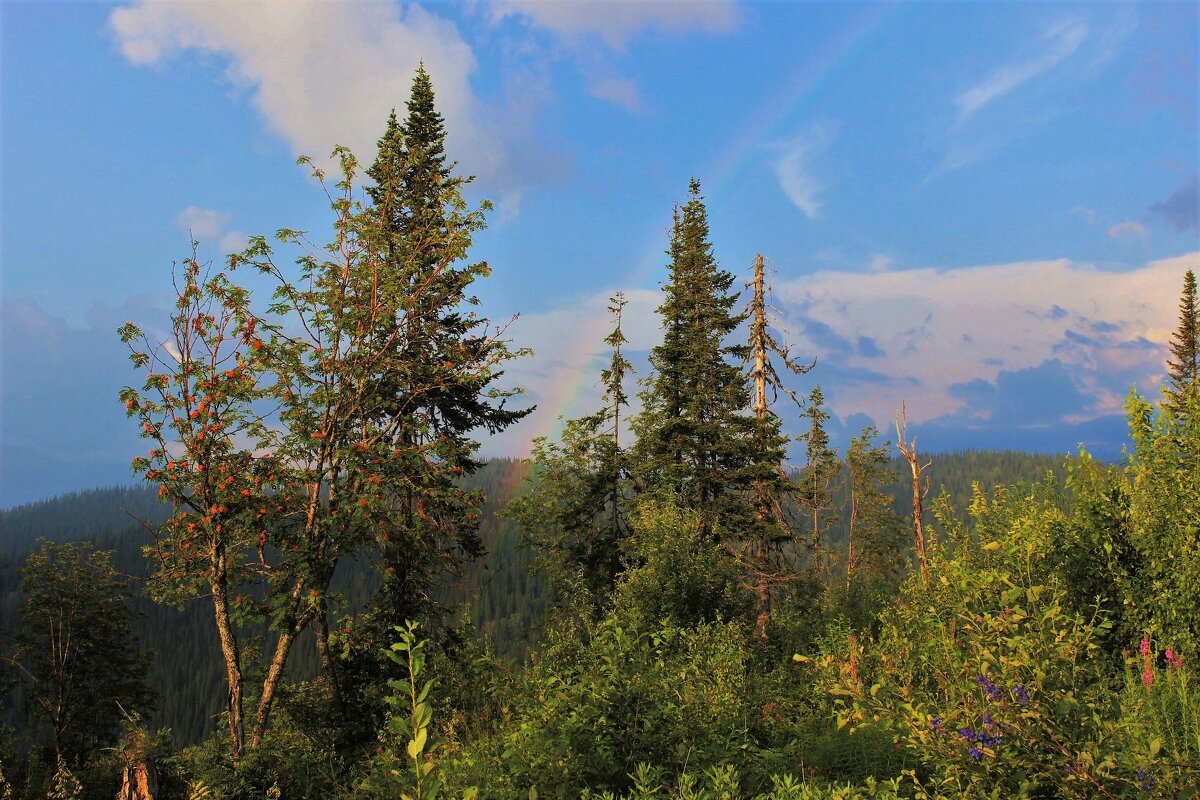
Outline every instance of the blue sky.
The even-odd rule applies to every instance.
[[[842,443],[870,421],[886,431],[902,401],[923,450],[1004,446],[1066,453],[1082,442],[1110,458],[1121,449],[1121,401],[1131,385],[1157,393],[1184,270],[1200,266],[1197,225],[1198,15],[1196,4],[582,2],[481,1],[465,3],[1,3],[0,285],[0,507],[87,486],[125,482],[139,442],[115,398],[120,386],[137,381],[114,332],[128,318],[151,330],[168,320],[171,263],[188,255],[188,229],[210,259],[284,225],[324,235],[330,221],[321,194],[295,158],[348,144],[368,162],[389,109],[404,102],[415,65],[424,58],[449,124],[451,152],[496,208],[473,253],[495,269],[480,289],[486,311],[498,320],[520,312],[511,335],[538,353],[509,371],[540,409],[519,427],[483,445],[485,454],[525,454],[530,437],[554,431],[554,418],[592,410],[606,296],[621,289],[631,296],[629,333],[641,357],[657,341],[656,307],[672,204],[684,199],[689,176],[701,179],[719,263],[742,278],[760,251],[773,265],[776,304],[798,352],[817,357],[819,366],[795,388],[822,384]]]

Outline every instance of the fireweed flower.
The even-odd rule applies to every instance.
[[[1150,667],[1147,666],[1142,673],[1142,681],[1145,688],[1150,688],[1153,682],[1153,673]]]
[[[1147,638],[1143,638],[1140,643],[1140,647],[1139,651],[1141,655],[1146,655],[1150,653],[1150,643]]]

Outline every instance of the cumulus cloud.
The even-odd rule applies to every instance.
[[[1159,216],[1180,233],[1200,233],[1200,179],[1194,175],[1164,200],[1151,206],[1149,211]]]
[[[1088,26],[1082,20],[1068,20],[1055,25],[1043,34],[1042,41],[1046,44],[1036,55],[1019,58],[996,68],[980,82],[960,94],[955,100],[958,110],[958,122],[962,123],[987,105],[1011,92],[1023,84],[1051,70],[1077,51],[1088,35]]]
[[[1144,391],[1155,391],[1160,382],[1180,278],[1196,255],[1153,262],[1121,272],[1102,271],[1093,265],[1063,260],[948,269],[908,269],[874,273],[820,272],[790,281],[778,279],[775,287],[786,325],[797,334],[796,352],[818,356],[817,381],[831,363],[850,373],[861,368],[881,377],[866,390],[833,387],[827,393],[835,410],[844,416],[860,412],[885,422],[905,400],[914,423],[953,416],[983,420],[1015,407],[1016,394],[1044,392],[1072,398],[1070,408],[1054,406],[1052,417],[1071,410],[1072,419],[1119,413],[1127,387],[1134,382]]]
[[[515,177],[524,165],[516,144],[529,135],[527,115],[497,114],[471,92],[470,79],[477,65],[474,54],[453,23],[415,3],[402,4],[394,0],[348,4],[326,2],[265,0],[238,3],[164,2],[143,0],[113,10],[108,21],[123,56],[135,65],[153,65],[190,52],[216,54],[226,65],[225,77],[236,87],[247,92],[271,131],[283,138],[294,153],[324,158],[335,144],[346,145],[368,162],[389,110],[406,102],[414,70],[423,58],[438,94],[438,107],[447,120],[449,151],[462,155],[465,166],[484,180]],[[485,134],[479,121],[485,117],[508,120],[498,133],[494,125]]]
[[[825,186],[812,174],[812,159],[829,145],[833,138],[835,130],[832,125],[814,125],[801,134],[776,146],[780,153],[774,164],[774,169],[782,190],[787,198],[809,218],[815,217],[821,206],[819,194]]]
[[[735,3],[730,0],[657,0],[653,2],[638,0],[576,0],[557,2],[542,0],[501,0],[493,5],[493,15],[497,18],[518,16],[537,26],[567,38],[596,36],[613,49],[622,49],[631,37],[647,30],[672,31],[695,30],[712,33],[728,32],[738,24],[738,13]]]
[[[1149,228],[1143,223],[1132,220],[1128,220],[1119,222],[1109,227],[1107,233],[1110,238],[1119,239],[1128,239],[1145,238],[1149,233]]]
[[[1113,272],[1085,263],[1062,260],[943,269],[892,269],[881,273],[824,271],[797,277],[775,276],[775,301],[797,358],[818,358],[816,369],[801,381],[802,386],[821,383],[832,410],[841,421],[871,419],[885,430],[902,402],[907,404],[909,420],[940,447],[962,446],[980,431],[978,446],[1007,446],[1071,448],[1079,440],[1103,441],[1109,455],[1119,450],[1122,402],[1131,384],[1152,395],[1161,384],[1166,345],[1172,335],[1180,277],[1200,254],[1191,254]],[[510,368],[510,378],[530,389],[530,399],[540,406],[532,417],[485,446],[491,453],[524,454],[531,437],[554,432],[554,418],[592,413],[599,401],[598,373],[607,352],[601,340],[612,325],[605,309],[607,293],[565,304],[571,309],[524,315],[509,333],[538,354]],[[628,352],[644,375],[646,352],[659,341],[658,291],[631,292],[625,318]]]

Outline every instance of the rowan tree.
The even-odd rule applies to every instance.
[[[149,548],[158,596],[179,601],[201,594],[211,598],[229,685],[227,720],[233,761],[261,741],[293,644],[311,623],[323,628],[333,572],[342,557],[382,548],[386,596],[402,607],[425,606],[433,578],[456,561],[454,548],[471,555],[478,498],[460,490],[454,480],[476,466],[472,429],[498,430],[528,412],[503,408],[511,393],[492,386],[512,352],[499,330],[466,309],[470,281],[489,272],[485,264],[463,265],[473,234],[483,227],[485,207],[469,211],[459,192],[461,182],[446,176],[413,134],[403,149],[383,153],[390,175],[409,175],[398,187],[427,186],[426,202],[386,200],[379,207],[365,204],[355,187],[359,164],[346,149],[334,150],[341,174],[330,188],[321,169],[314,169],[333,211],[333,238],[319,245],[302,232],[284,228],[275,235],[282,246],[297,253],[295,272],[284,266],[262,236],[229,259],[229,270],[255,269],[276,287],[271,305],[262,313],[251,307],[250,294],[224,273],[209,273],[193,257],[184,263],[169,340],[149,341],[132,322],[121,329],[136,365],[150,373],[141,391],[126,387],[121,396],[153,446],[133,467],[155,483],[176,511]],[[277,632],[247,736],[243,719],[242,666],[235,618],[265,618]],[[414,84],[414,101],[421,110],[433,102],[423,70]],[[398,228],[393,210],[420,209]],[[434,204],[443,211],[437,223],[417,225],[411,219],[430,220]]]

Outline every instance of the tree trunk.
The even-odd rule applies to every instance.
[[[228,691],[227,708],[231,753],[232,760],[236,763],[240,760],[244,745],[242,682],[239,647],[229,616],[227,589],[225,583],[224,554],[219,549],[213,560],[214,571],[210,586],[217,629],[223,658],[225,662]]]
[[[897,445],[901,452],[909,463],[912,475],[912,519],[916,553],[923,583],[928,586],[929,580],[926,541],[923,526],[922,502],[924,495],[921,484],[922,472],[929,467],[931,462],[921,465],[918,457],[915,438],[911,442],[906,439],[906,411],[902,403],[902,409],[896,416]]]

